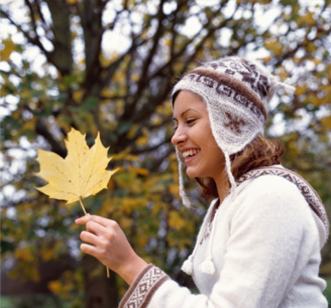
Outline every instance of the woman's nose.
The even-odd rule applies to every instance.
[[[181,127],[177,127],[177,128],[174,134],[171,139],[172,144],[174,145],[178,145],[179,143],[184,142],[187,138],[187,136],[185,132],[181,129],[179,128]]]

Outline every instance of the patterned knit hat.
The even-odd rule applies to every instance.
[[[175,86],[172,93],[172,105],[178,93],[182,90],[188,90],[200,96],[206,104],[213,135],[218,145],[224,153],[226,164],[227,173],[231,184],[231,191],[235,193],[236,183],[231,171],[230,155],[240,152],[248,144],[259,134],[263,135],[268,113],[268,104],[278,87],[283,88],[288,92],[293,93],[295,88],[280,82],[272,75],[259,63],[237,57],[228,57],[203,64],[186,74]],[[184,188],[182,171],[183,165],[183,159],[177,150],[177,156],[179,163],[179,175],[180,195],[184,204],[189,207],[190,203],[185,193]]]

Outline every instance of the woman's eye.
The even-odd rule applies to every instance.
[[[185,122],[188,124],[191,124],[195,122],[197,120],[195,119],[189,119]]]

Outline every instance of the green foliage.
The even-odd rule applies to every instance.
[[[0,66],[1,98],[0,112],[3,185],[1,216],[1,253],[5,264],[12,264],[5,270],[12,281],[26,281],[47,292],[54,292],[73,307],[79,306],[83,298],[103,298],[104,307],[117,307],[116,303],[127,287],[120,278],[104,282],[104,268],[81,256],[78,251],[80,230],[72,221],[82,214],[78,203],[68,207],[62,202],[50,199],[38,193],[33,187],[43,184],[33,174],[39,170],[35,160],[37,147],[51,150],[62,156],[66,155],[63,140],[71,126],[87,134],[87,140],[90,144],[99,130],[103,144],[110,147],[110,155],[116,153],[108,168],[122,167],[109,184],[109,190],[86,200],[88,212],[116,219],[123,228],[133,246],[141,256],[165,269],[175,278],[179,276],[180,265],[192,248],[204,209],[202,201],[196,198],[197,209],[189,211],[181,206],[178,198],[177,167],[173,146],[169,143],[173,130],[171,124],[172,109],[169,100],[169,93],[176,80],[199,62],[234,54],[261,59],[281,79],[297,87],[295,97],[281,96],[271,105],[267,134],[279,138],[285,145],[287,151],[283,163],[304,176],[318,192],[331,216],[331,163],[329,154],[331,149],[331,50],[330,23],[331,9],[328,0],[321,4],[303,4],[297,1],[237,1],[223,0],[214,5],[201,5],[202,1],[189,0],[169,1],[86,1],[76,0],[58,1],[28,0],[21,5],[14,2],[0,8],[0,26],[7,25],[0,47],[2,66]],[[331,247],[329,243],[323,251],[324,262],[320,271],[326,276],[331,277]],[[105,283],[111,292],[89,288],[91,281]],[[91,266],[93,275],[87,275]]]
[[[327,286],[325,290],[324,289],[324,294],[328,300],[329,306],[330,308],[331,306],[331,278],[327,279],[326,278]]]
[[[69,302],[62,301],[57,297],[53,295],[35,294],[31,295],[9,296],[0,296],[0,302],[2,308],[28,308],[32,307],[39,308],[45,307],[50,308],[68,308],[72,307]]]

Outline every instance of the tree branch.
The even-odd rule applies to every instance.
[[[60,145],[60,144],[53,136],[48,130],[46,126],[43,123],[41,119],[37,119],[36,124],[36,133],[44,137],[48,142],[51,146],[53,152],[57,153],[59,155],[64,158],[66,156],[67,152],[65,148]]]
[[[10,16],[7,12],[3,11],[0,7],[0,13],[4,15],[9,21],[10,23],[19,29],[19,30],[30,43],[37,46],[46,57],[49,62],[53,64],[52,60],[51,55],[44,47],[39,40],[38,37],[34,38],[31,37],[28,33],[29,32],[24,31],[21,25],[17,24]]]
[[[138,155],[140,154],[152,152],[156,150],[161,146],[169,143],[170,141],[171,140],[167,139],[154,146],[141,149],[134,149],[130,151],[130,154],[134,155]]]
[[[52,41],[54,48],[53,52],[51,54],[51,61],[58,69],[63,76],[71,74],[73,69],[73,58],[71,42],[70,17],[70,11],[68,5],[66,1],[54,0],[45,0],[52,16],[52,23],[53,21],[52,30],[54,35],[54,39]]]

